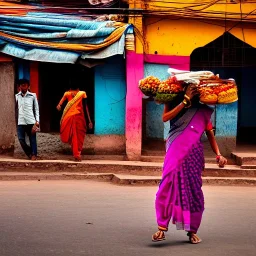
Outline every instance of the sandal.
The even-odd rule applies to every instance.
[[[37,160],[37,157],[34,155],[32,155],[30,159],[33,161]]]
[[[158,231],[154,234],[152,236],[152,240],[153,242],[157,242],[165,240],[165,235],[163,231],[160,230]]]
[[[201,240],[196,234],[192,232],[188,232],[187,235],[189,238],[190,243],[193,244],[197,244],[201,242],[202,242],[202,238]]]
[[[74,161],[79,162],[83,161],[82,160],[80,156],[76,156],[78,157],[74,157]]]

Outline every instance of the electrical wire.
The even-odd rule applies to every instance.
[[[58,12],[66,12],[66,14],[76,13],[80,14],[82,13],[86,13],[90,15],[90,12],[94,12],[94,11],[102,13],[103,12],[123,12],[123,15],[128,16],[133,13],[139,13],[146,15],[152,15],[150,14],[159,15],[167,15],[182,16],[188,18],[188,17],[195,18],[220,18],[225,16],[227,21],[227,17],[228,15],[230,20],[236,19],[231,17],[239,14],[237,13],[231,13],[216,11],[201,11],[212,6],[221,0],[214,0],[212,1],[202,1],[192,5],[186,6],[186,8],[167,6],[160,8],[156,5],[154,3],[174,3],[182,5],[187,3],[168,1],[156,1],[147,5],[149,6],[144,10],[133,9],[125,8],[91,8],[77,7],[78,3],[69,4],[69,7],[63,6],[56,6],[56,1],[54,6],[50,6],[46,5],[40,6],[38,5],[34,6],[36,11],[41,10],[47,12],[48,10],[51,11],[58,10]],[[192,10],[194,6],[195,7],[201,6],[201,9]],[[250,22],[251,21],[256,21],[256,19],[251,18]],[[47,1],[48,3],[52,3],[52,1]],[[208,17],[212,15],[217,17]],[[149,7],[155,7],[150,9]],[[153,9],[157,7],[159,9]],[[118,1],[120,6],[120,1]]]
[[[150,16],[150,15],[161,16],[170,16],[174,19],[190,18],[195,19],[203,19],[203,22],[206,22],[205,19],[210,20],[218,19],[220,20],[225,19],[225,28],[227,20],[233,21],[237,21],[237,17],[239,14],[240,18],[239,23],[248,20],[251,22],[256,22],[256,16],[254,10],[242,17],[242,12],[241,8],[239,13],[227,12],[227,10],[223,11],[205,11],[205,9],[210,7],[217,3],[221,5],[220,0],[215,0],[211,1],[199,1],[195,4],[191,4],[185,8],[169,6],[165,6],[164,8],[160,8],[156,3],[161,3],[165,4],[169,3],[173,3],[181,5],[187,4],[187,2],[163,1],[151,1],[145,9],[113,8],[91,8],[77,7],[78,2],[69,3],[69,7],[63,6],[57,6],[55,1],[55,6],[41,5],[33,5],[33,8],[31,9],[32,4],[26,6],[18,4],[16,8],[11,8],[11,10],[16,10],[34,12],[32,11],[52,12],[56,12],[60,13],[64,15],[75,15],[77,14],[81,17],[87,18],[91,18],[98,17],[100,14],[115,12],[121,13],[122,16],[127,17],[131,17],[135,15],[139,15]],[[0,4],[0,14],[2,9],[6,12],[6,6],[2,7]],[[194,10],[193,7],[201,6],[202,8]],[[119,6],[122,1],[114,1],[115,3],[119,2]],[[54,3],[51,1],[45,1],[48,3]],[[151,8],[156,6],[158,9]],[[246,18],[250,15],[250,19]],[[125,2],[130,3],[130,0]],[[240,2],[240,7],[241,7],[241,0]],[[225,3],[225,4],[227,8],[227,3]],[[233,28],[232,26],[229,31]]]
[[[239,24],[241,23],[241,20],[235,24],[228,30],[225,32],[229,32],[230,31]],[[256,11],[256,9],[253,10],[247,14],[247,15],[242,18],[242,20],[243,20],[254,12]]]
[[[243,19],[242,14],[242,4],[240,0],[240,7],[241,19],[241,23]],[[243,26],[242,27],[243,41],[244,42],[245,42],[245,38]]]

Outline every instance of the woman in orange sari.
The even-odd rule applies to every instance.
[[[60,123],[60,137],[62,142],[70,144],[72,149],[73,155],[76,161],[81,161],[81,154],[85,136],[86,134],[86,122],[84,114],[83,102],[82,101],[88,97],[85,92],[78,89],[71,89],[63,94],[64,95],[57,106],[57,109],[60,111],[63,103],[68,99],[68,103],[63,111],[62,117]],[[88,116],[89,124],[89,128],[92,129],[92,125],[87,104],[86,105],[86,111]]]

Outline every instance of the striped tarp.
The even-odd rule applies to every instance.
[[[67,14],[50,12],[46,12],[42,6],[35,6],[15,4],[7,4],[0,1],[0,52],[23,59],[49,62],[72,63],[76,62],[79,57],[87,58],[92,58],[96,54],[97,58],[101,58],[99,52],[104,51],[103,56],[109,55],[122,54],[124,50],[125,35],[133,32],[132,26],[125,23],[107,20],[103,21],[89,20],[76,14]],[[124,47],[120,52],[120,46]],[[109,47],[111,50],[107,53]]]

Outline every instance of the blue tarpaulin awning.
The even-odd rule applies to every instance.
[[[61,63],[75,63],[79,58],[86,59],[99,59],[109,57],[118,54],[123,54],[125,46],[125,37],[127,33],[133,33],[133,26],[128,24],[114,21],[104,21],[86,20],[78,16],[53,13],[29,12],[24,15],[0,15],[0,52],[22,59],[37,61]]]

